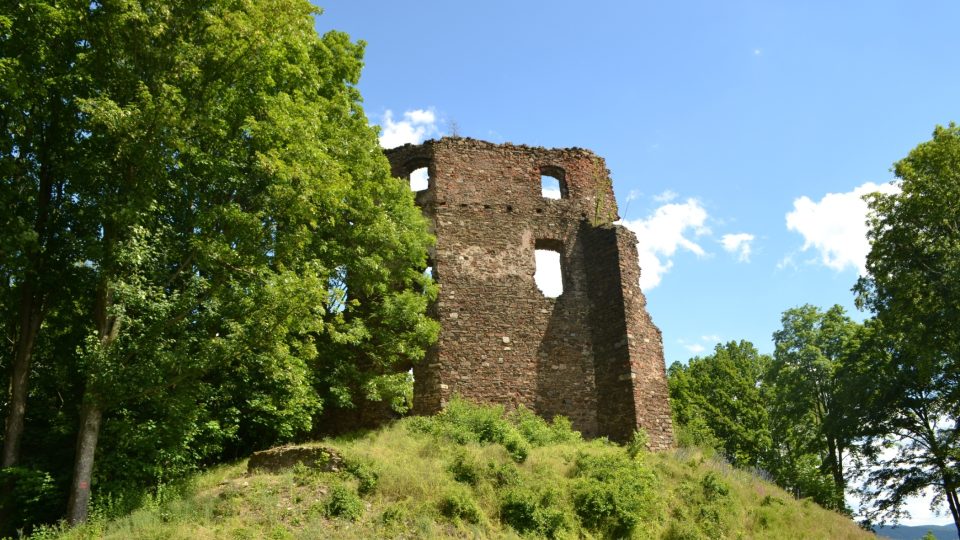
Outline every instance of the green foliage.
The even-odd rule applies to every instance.
[[[360,481],[351,472],[320,472],[307,466],[294,466],[291,471],[248,473],[245,461],[194,476],[186,489],[164,489],[148,503],[126,516],[110,519],[97,515],[90,524],[67,531],[50,529],[48,537],[105,539],[207,537],[256,538],[291,535],[308,538],[506,538],[514,536],[560,538],[792,538],[800,531],[810,538],[868,538],[847,518],[795,499],[776,487],[720,461],[708,459],[695,450],[647,453],[642,460],[631,459],[625,448],[601,440],[554,443],[532,448],[527,461],[517,465],[501,445],[489,443],[460,443],[410,428],[423,422],[418,418],[406,418],[391,426],[357,436],[323,441],[324,446],[334,448],[349,463],[362,463],[377,470],[379,478],[375,495],[360,499],[355,489]],[[450,467],[460,453],[470,456],[469,462],[480,466],[481,476],[474,485],[455,481]],[[328,512],[335,500],[340,518]]]
[[[519,487],[507,491],[502,497],[500,507],[500,519],[521,534],[533,534],[548,538],[556,538],[573,527],[570,510],[562,494],[555,489],[547,488],[539,490],[523,487]]]
[[[443,495],[438,504],[438,508],[442,515],[452,520],[463,520],[470,523],[478,523],[481,519],[482,513],[476,502],[470,492],[461,488],[453,488]]]
[[[714,471],[709,471],[697,480],[689,479],[681,484],[680,491],[687,504],[682,507],[673,509],[677,520],[668,531],[666,537],[676,539],[726,538],[733,527],[731,516],[735,512],[731,495],[731,487]]]
[[[895,519],[901,515],[906,498],[930,488],[947,503],[960,532],[960,424],[957,420],[960,409],[960,214],[960,126],[952,123],[948,127],[936,126],[931,140],[921,143],[894,166],[900,193],[867,195],[870,249],[866,263],[867,274],[856,285],[858,304],[876,312],[871,356],[857,368],[873,377],[863,377],[855,397],[865,405],[863,425],[868,438],[862,447],[869,463],[867,485],[862,494],[871,518]]]
[[[457,453],[453,461],[450,465],[448,469],[455,480],[475,487],[483,477],[483,469],[476,459],[466,452],[461,451]]]
[[[529,409],[521,405],[509,414],[509,418],[526,441],[535,447],[539,447],[552,444],[575,442],[581,438],[579,432],[573,430],[569,419],[559,415],[554,417],[551,423],[547,423],[544,419],[538,416]]]
[[[325,515],[332,517],[341,518],[353,521],[359,520],[363,514],[364,510],[364,504],[360,497],[353,491],[347,487],[341,484],[336,484],[332,486],[324,504]]]
[[[773,433],[778,444],[775,450],[775,474],[780,485],[793,489],[799,496],[808,496],[829,508],[843,509],[847,474],[843,465],[853,449],[852,442],[859,429],[860,419],[854,414],[856,410],[847,367],[855,363],[863,353],[861,345],[865,330],[863,326],[851,320],[840,306],[834,306],[824,312],[813,306],[806,305],[785,311],[782,318],[782,329],[774,333],[775,355],[767,378],[773,400],[771,415]]]
[[[481,407],[455,397],[441,413],[433,417],[420,419],[411,425],[413,429],[451,440],[459,444],[478,443],[490,443],[503,445],[515,462],[523,463],[529,455],[531,443],[514,423],[518,421],[526,421],[528,433],[535,437],[543,437],[544,431],[541,427],[531,428],[534,423],[524,412],[515,418],[505,414],[502,406]],[[564,434],[562,421],[557,428],[562,437],[573,437],[573,434]],[[542,425],[547,426],[543,420],[539,420]]]
[[[346,462],[346,469],[358,482],[358,493],[362,496],[369,495],[375,491],[379,482],[380,474],[373,463],[361,460],[349,459]]]
[[[632,459],[637,459],[642,456],[644,452],[648,451],[649,437],[646,432],[642,428],[635,431],[632,436],[626,447],[627,454]]]
[[[655,474],[641,463],[622,454],[600,455],[581,454],[577,457],[574,468],[575,481],[572,492],[574,508],[586,528],[608,537],[629,537],[637,527],[646,522],[658,511],[659,500],[657,491],[659,484]]]
[[[767,398],[764,394],[762,383],[771,361],[770,357],[760,354],[750,342],[731,342],[716,345],[713,355],[691,359],[686,366],[675,362],[669,369],[668,385],[678,431],[698,445],[717,447],[731,463],[740,466],[763,466],[772,443]]]
[[[859,398],[865,372],[855,366],[867,353],[864,343],[870,329],[851,320],[838,305],[824,312],[813,306],[806,305],[784,311],[781,329],[774,334],[776,349],[773,358],[759,354],[753,345],[743,341],[717,345],[713,355],[694,358],[685,366],[677,362],[669,368],[668,378],[678,443],[682,446],[695,446],[718,451],[735,466],[766,471],[781,486],[801,497],[811,497],[823,506],[844,509],[843,494],[849,472],[843,469],[855,448],[853,442],[860,432],[864,403]]]
[[[511,463],[497,463],[492,461],[487,464],[486,476],[496,488],[501,488],[518,485],[521,481],[521,476],[516,466]]]
[[[722,451],[723,443],[713,432],[707,424],[706,420],[699,416],[695,416],[686,424],[675,423],[674,433],[678,446],[683,447],[696,447],[702,449],[712,455],[718,451]]]
[[[11,526],[15,529],[24,529],[32,524],[53,521],[61,510],[58,504],[60,495],[53,479],[48,473],[20,467],[0,468],[0,512],[9,513],[6,518]]]
[[[29,333],[17,328],[24,316],[45,315],[32,351],[29,429],[23,443],[25,468],[49,473],[62,497],[71,469],[67,449],[74,448],[80,402],[95,403],[103,419],[93,483],[103,493],[133,494],[183,476],[203,465],[309,433],[323,407],[351,406],[358,399],[388,401],[398,412],[409,408],[410,380],[396,368],[421,359],[439,327],[425,312],[437,289],[421,272],[432,239],[406,183],[394,178],[360,104],[358,84],[364,45],[335,30],[319,37],[314,29],[315,8],[303,0],[236,3],[221,0],[176,5],[156,0],[109,3],[35,0],[0,15],[0,125],[0,228],[0,315],[18,340]]]

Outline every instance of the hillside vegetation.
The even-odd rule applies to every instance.
[[[602,440],[584,441],[562,417],[549,424],[524,409],[506,415],[499,407],[480,407],[456,400],[440,416],[407,418],[388,427],[360,435],[316,442],[344,458],[338,471],[322,472],[323,467],[299,464],[280,471],[248,473],[246,460],[210,470],[179,486],[160,489],[144,506],[128,515],[109,517],[109,505],[101,502],[90,522],[73,530],[47,529],[35,532],[34,538],[478,538],[546,537],[551,538],[872,538],[849,519],[807,500],[797,500],[779,488],[704,451],[686,448],[654,454],[645,451],[642,433],[625,448]]]

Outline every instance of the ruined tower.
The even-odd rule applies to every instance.
[[[672,429],[660,332],[645,309],[646,300],[640,289],[636,238],[630,230],[612,223],[619,218],[609,174],[602,159],[585,149],[548,149],[446,137],[419,145],[407,145],[386,151],[395,176],[405,177],[420,167],[428,169],[428,187],[415,195],[438,240],[431,256],[432,272],[441,289],[434,310],[442,326],[439,341],[414,369],[414,408],[416,413],[437,413],[454,394],[478,402],[524,405],[547,418],[564,414],[586,437],[603,435],[622,442],[639,426],[646,430],[654,449],[668,448],[673,442]],[[544,296],[535,284],[535,253],[539,248],[559,252],[564,292],[554,299]],[[561,199],[543,197],[541,175],[557,178]]]

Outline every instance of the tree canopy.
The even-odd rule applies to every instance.
[[[920,144],[894,166],[901,193],[869,196],[869,238],[872,246],[867,258],[867,276],[861,278],[855,287],[859,303],[875,312],[881,331],[870,369],[877,374],[871,386],[874,403],[869,420],[873,466],[865,496],[876,501],[879,515],[899,516],[905,498],[930,486],[945,500],[960,533],[960,474],[960,426],[957,421],[960,410],[960,229],[960,128],[952,124],[935,129],[932,140]]]
[[[434,290],[422,272],[431,238],[407,184],[393,177],[361,107],[357,87],[364,47],[338,31],[319,36],[314,29],[315,8],[301,0],[256,2],[66,1],[33,0],[4,8],[0,15],[0,125],[0,203],[13,210],[0,218],[5,233],[0,241],[0,298],[9,341],[3,364],[12,377],[4,442],[4,466],[17,465],[53,480],[55,501],[69,492],[71,521],[84,520],[92,485],[117,490],[124,481],[142,486],[162,481],[209,460],[308,433],[322,407],[350,407],[359,395],[390,399],[397,367],[419,359],[438,331],[425,312]],[[77,436],[72,474],[43,454],[30,458],[22,449]],[[60,396],[60,412],[50,417],[50,391]]]

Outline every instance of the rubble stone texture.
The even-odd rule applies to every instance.
[[[439,342],[429,351],[425,360],[414,366],[414,413],[438,413],[455,394],[480,403],[499,403],[511,408],[522,404],[548,419],[556,415],[566,415],[585,436],[605,436],[618,441],[627,440],[638,427],[647,431],[652,449],[670,448],[673,438],[661,336],[645,308],[646,300],[640,288],[635,234],[613,223],[619,217],[608,171],[602,159],[585,149],[548,149],[486,142],[462,138],[445,138],[418,145],[407,145],[386,151],[395,176],[404,177],[423,166],[429,170],[429,187],[415,195],[438,240],[429,262],[441,292],[433,309],[442,326]],[[534,282],[536,248],[559,251],[564,292],[556,298],[545,297]],[[541,192],[541,177],[544,173],[560,180],[562,199],[544,198]]]

